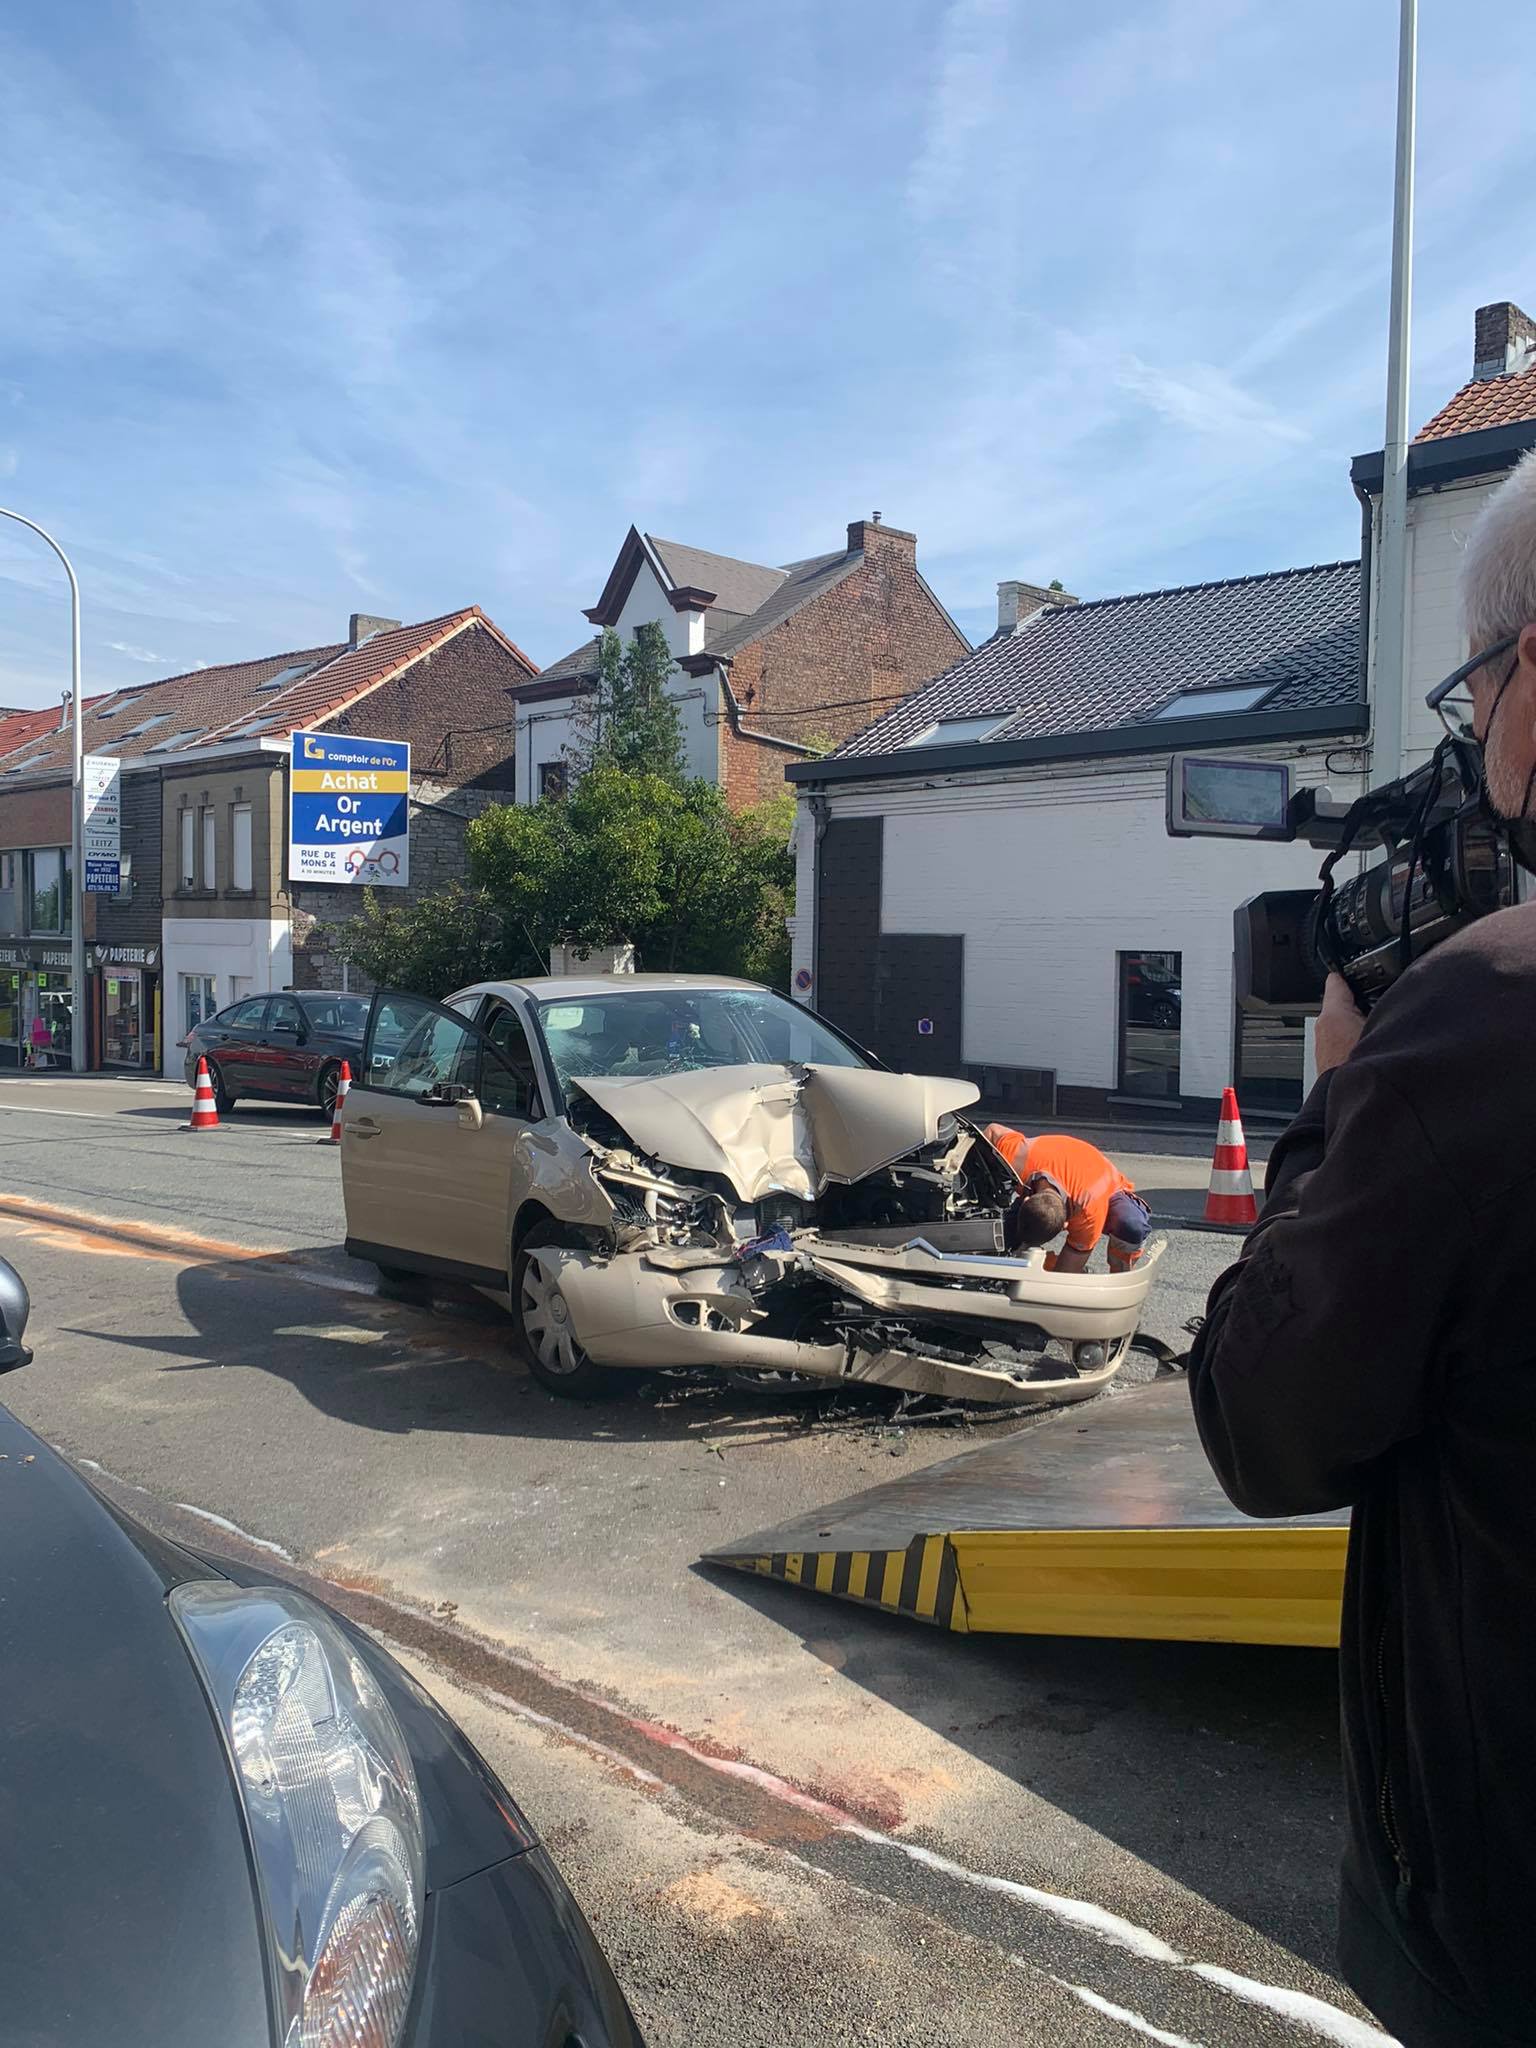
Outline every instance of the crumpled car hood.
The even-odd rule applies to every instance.
[[[646,1077],[580,1077],[573,1082],[615,1120],[640,1150],[678,1169],[724,1175],[744,1202],[778,1191],[814,1200],[830,1182],[852,1183],[937,1139],[940,1119],[978,1101],[979,1089],[967,1082],[843,1067],[739,1065]]]

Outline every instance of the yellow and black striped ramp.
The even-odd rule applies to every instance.
[[[706,1562],[776,1579],[964,1633],[1027,1633],[1336,1646],[1348,1516],[1253,1522],[1234,1509],[1221,1492],[1199,1446],[1183,1381],[1167,1380],[1112,1393],[1099,1401],[1057,1412],[1039,1424],[708,1554]]]

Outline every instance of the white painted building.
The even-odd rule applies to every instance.
[[[1365,712],[1360,693],[1358,564],[1345,563],[1079,606],[1025,586],[1002,586],[1000,635],[828,761],[792,771],[801,795],[794,961],[797,992],[896,1066],[970,1074],[988,1102],[1024,1113],[1205,1112],[1236,1077],[1254,1106],[1292,1107],[1300,1098],[1304,1054],[1301,1019],[1238,1018],[1232,984],[1233,914],[1240,897],[1313,883],[1319,856],[1303,847],[1168,838],[1165,777],[1171,752],[1205,748],[1290,762],[1295,786],[1327,780],[1337,795],[1356,792]]]
[[[1313,887],[1320,855],[1306,847],[1167,837],[1166,766],[1175,749],[1286,759],[1296,785],[1325,781],[1339,798],[1357,795],[1369,779],[1369,709],[1379,683],[1360,628],[1375,589],[1382,456],[1357,457],[1350,474],[1363,506],[1364,564],[1344,563],[1083,605],[1023,583],[999,586],[999,634],[823,761],[789,770],[799,794],[797,915],[792,926],[796,993],[900,1067],[971,1074],[988,1102],[1029,1116],[1209,1111],[1229,1081],[1249,1107],[1290,1110],[1301,1096],[1305,1042],[1301,1020],[1239,1014],[1234,988],[1233,909],[1260,891]],[[1442,735],[1424,694],[1465,657],[1456,599],[1459,557],[1480,504],[1536,436],[1536,323],[1504,303],[1478,311],[1473,378],[1421,431],[1411,453],[1403,728],[1407,765],[1424,760]]]

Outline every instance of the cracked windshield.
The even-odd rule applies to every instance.
[[[1536,10],[1313,0],[784,0],[781,6],[78,0],[0,18],[0,1803],[0,2048],[1536,2048],[1525,1923],[1536,1888],[1536,1407],[1526,1279],[1527,1019],[1536,1013],[1536,138],[1510,86],[1536,68]]]

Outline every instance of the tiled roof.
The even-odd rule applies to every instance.
[[[784,569],[754,564],[669,541],[647,534],[645,539],[662,564],[675,588],[694,587],[713,592],[720,610],[743,615],[754,613],[784,580]]]
[[[1254,708],[1270,712],[1352,703],[1359,693],[1359,562],[1344,562],[1045,609],[1010,634],[998,634],[835,751],[840,755],[875,755],[900,750],[938,720],[1007,714],[985,743],[1111,729],[1145,721],[1183,690],[1213,686],[1271,685],[1274,693]]]
[[[843,550],[770,570],[646,536],[647,543],[656,550],[675,585],[717,591],[716,602],[705,613],[705,651],[727,657],[774,627],[859,565],[862,554]],[[599,636],[595,636],[539,672],[539,684],[565,680],[576,683],[596,678]]]
[[[0,757],[32,743],[56,731],[63,713],[59,705],[46,707],[0,711]],[[106,701],[103,696],[84,699],[83,711],[88,717],[92,706]]]
[[[163,757],[178,760],[229,741],[279,738],[294,730],[321,722],[476,622],[505,643],[536,677],[536,666],[509,643],[476,605],[421,623],[378,632],[354,649],[345,642],[195,671],[93,700],[86,707],[85,750],[129,760],[155,753],[173,738],[181,742]],[[71,766],[71,743],[68,731],[54,734],[47,747],[26,752],[24,773],[56,773]],[[288,670],[295,671],[282,688],[270,686]],[[46,716],[56,725],[57,711]]]
[[[842,551],[792,564],[777,573],[781,580],[754,612],[716,636],[705,635],[707,650],[728,656],[743,645],[759,637],[859,565],[863,557],[857,552]]]
[[[386,678],[437,647],[481,616],[478,607],[468,607],[423,623],[384,630],[373,635],[356,648],[342,647],[326,663],[266,700],[270,716],[258,726],[251,722],[264,706],[256,705],[208,732],[198,745],[215,745],[234,736],[237,727],[241,737],[279,736],[314,724]]]
[[[86,753],[111,753],[124,760],[142,757],[176,734],[189,731],[201,732],[246,718],[276,703],[279,693],[263,693],[260,686],[290,667],[313,668],[347,651],[344,643],[274,655],[261,660],[210,667],[112,693],[85,710],[84,735]],[[56,735],[49,747],[27,757],[26,773],[70,771],[71,741],[68,731]],[[137,734],[133,729],[152,717],[156,723]]]
[[[1536,366],[1525,370],[1466,383],[1414,437],[1417,444],[1475,431],[1536,420]]]

